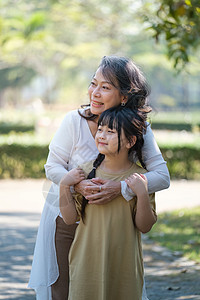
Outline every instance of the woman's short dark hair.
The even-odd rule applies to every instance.
[[[103,76],[114,86],[118,89],[120,94],[126,97],[127,101],[125,107],[127,107],[134,110],[139,108],[141,109],[145,107],[145,111],[148,106],[148,112],[152,111],[151,110],[150,106],[147,105],[147,98],[150,93],[150,87],[147,82],[142,72],[136,64],[130,59],[125,57],[113,56],[104,56],[102,59],[98,69],[102,70],[101,71]],[[93,114],[89,111],[87,116],[83,115],[79,110],[79,114],[83,117],[87,119],[94,120],[97,116]],[[89,104],[81,106],[84,107],[89,106]]]
[[[116,87],[119,91],[121,95],[127,97],[127,104],[131,109],[142,107],[147,104],[147,98],[150,93],[150,88],[142,72],[136,64],[130,59],[125,57],[111,56],[104,56],[99,66],[104,77],[111,82],[112,85]]]

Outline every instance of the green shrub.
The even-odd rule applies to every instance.
[[[48,145],[26,144],[17,144],[16,142],[9,145],[3,143],[0,147],[0,179],[7,178],[40,178],[45,177],[44,166],[46,162],[47,157],[48,153]],[[167,165],[172,179],[179,179],[183,178],[188,179],[200,179],[200,146],[171,146],[161,146],[160,148],[164,158],[167,162]]]
[[[190,145],[186,146],[175,146],[169,145],[171,146],[165,146],[161,147],[161,151],[164,158],[167,162],[167,164],[170,174],[171,178],[182,179],[180,178],[189,179],[200,179],[200,147],[198,146],[194,146]]]
[[[12,144],[10,145],[4,144],[0,146],[0,179],[11,178],[40,178],[45,177],[44,166],[47,158],[48,152],[48,145],[28,145]]]
[[[14,123],[0,122],[0,134],[7,134],[11,132],[34,132],[35,128],[36,127],[32,124],[28,124]]]
[[[164,122],[152,122],[151,127],[152,129],[161,130],[174,130],[179,131],[183,130],[188,131],[192,131],[193,127],[193,125],[188,123],[172,123],[168,122],[170,123]]]

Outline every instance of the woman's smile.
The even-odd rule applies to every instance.
[[[95,107],[96,108],[102,107],[104,104],[104,103],[94,100],[91,100],[91,106]]]

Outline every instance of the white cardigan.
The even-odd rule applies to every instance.
[[[30,278],[28,286],[36,290],[37,295],[37,299],[51,299],[50,286],[57,280],[59,273],[57,262],[55,246],[55,240],[56,218],[60,214],[59,205],[59,182],[66,172],[88,161],[95,159],[98,154],[94,139],[89,128],[87,121],[79,115],[77,109],[66,114],[64,119],[51,142],[49,148],[50,149],[45,168],[47,178],[53,182],[47,196],[41,217],[40,223],[37,236],[32,267]],[[144,174],[147,175],[149,194],[169,187],[170,179],[168,169],[155,140],[150,126],[148,126],[147,132],[144,136],[144,145],[142,151],[143,157],[146,167],[149,172]],[[132,198],[133,194],[130,190],[128,192],[126,183],[122,181],[122,195],[128,200]]]

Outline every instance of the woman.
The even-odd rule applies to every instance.
[[[70,248],[77,225],[66,225],[62,219],[59,208],[59,184],[62,177],[70,170],[96,157],[98,153],[94,139],[97,129],[97,118],[102,112],[111,107],[119,105],[123,105],[133,109],[138,108],[142,109],[146,104],[146,100],[149,94],[149,89],[145,79],[141,72],[131,60],[123,57],[109,56],[103,58],[93,78],[88,90],[90,105],[79,111],[72,111],[67,114],[49,146],[50,151],[45,167],[47,178],[51,180],[53,183],[47,197],[41,218],[35,249],[29,287],[36,289],[37,299],[49,299],[58,300],[67,299],[68,291],[68,252]],[[149,125],[147,131],[144,137],[144,145],[142,151],[144,162],[148,171],[145,175],[148,181],[148,192],[152,193],[169,187],[169,175],[168,170],[157,145]],[[81,182],[75,186],[75,190],[86,196],[90,203],[103,204],[113,199],[121,193],[128,200],[132,199],[133,195],[132,191],[128,190],[125,182],[116,182],[109,180],[98,180],[98,178],[91,181],[86,180]],[[101,184],[101,191],[99,194],[99,188],[98,184]]]

